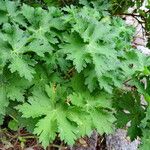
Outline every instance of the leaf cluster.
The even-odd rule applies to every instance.
[[[123,89],[125,81],[145,71],[145,67],[149,59],[133,48],[131,44],[132,37],[134,32],[132,28],[126,25],[122,19],[116,17],[112,17],[104,11],[97,9],[96,5],[80,7],[73,6],[73,5],[61,8],[55,7],[49,7],[45,9],[38,7],[35,8],[19,2],[5,0],[0,0],[0,105],[0,122],[3,123],[3,119],[6,115],[10,115],[14,120],[18,120],[18,126],[25,127],[39,136],[39,139],[45,147],[57,137],[69,144],[72,145],[76,139],[85,135],[90,135],[95,128],[100,134],[107,133],[111,133],[114,129],[115,116],[111,98],[115,89]]]

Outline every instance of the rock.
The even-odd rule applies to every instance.
[[[132,142],[130,140],[127,136],[127,131],[122,129],[118,129],[114,134],[110,135],[107,136],[106,139],[107,150],[137,150],[138,148],[139,143],[140,145],[140,141],[141,140],[137,139]]]
[[[150,49],[146,48],[148,47],[140,46],[141,45],[137,46],[137,49],[146,55],[150,55]]]

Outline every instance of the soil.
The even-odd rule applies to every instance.
[[[15,132],[14,131],[10,131],[5,129],[1,129],[0,132],[0,150],[44,150],[44,149],[38,141],[36,137],[33,135],[29,133],[24,129],[21,129]],[[48,146],[46,150],[106,150],[106,140],[104,135],[102,136],[100,136],[94,131],[91,136],[92,137],[86,137],[79,139],[73,147],[68,146],[66,145],[57,138],[51,145]]]

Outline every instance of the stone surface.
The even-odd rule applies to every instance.
[[[107,150],[137,150],[138,148],[139,143],[140,145],[140,141],[141,140],[137,139],[132,142],[130,140],[127,136],[127,131],[122,129],[118,129],[114,134],[110,135],[107,136],[106,139]]]

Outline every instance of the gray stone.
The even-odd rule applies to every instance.
[[[107,150],[137,150],[138,148],[139,143],[140,145],[140,141],[141,140],[137,139],[132,142],[130,140],[127,136],[127,131],[122,129],[118,129],[114,134],[110,135],[107,136],[106,139]]]

